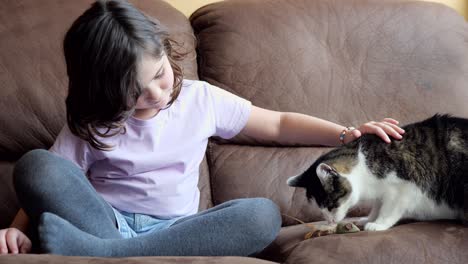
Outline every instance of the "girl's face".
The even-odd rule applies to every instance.
[[[172,68],[166,55],[165,54],[159,59],[157,59],[152,56],[148,55],[143,56],[143,58],[139,66],[138,79],[142,82],[143,88],[142,93],[138,99],[135,108],[134,117],[141,119],[148,119],[155,116],[162,109],[167,106],[168,102],[171,100],[171,96],[173,89],[174,78]]]

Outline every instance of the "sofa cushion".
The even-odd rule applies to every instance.
[[[252,101],[254,105],[274,110],[301,112],[346,125],[357,125],[370,120],[379,120],[388,116],[398,119],[403,124],[423,119],[438,112],[468,117],[468,26],[463,17],[451,9],[439,4],[412,1],[370,0],[345,1],[341,0],[295,0],[273,1],[240,0],[214,3],[200,9],[192,15],[190,19],[198,40],[199,77]],[[213,199],[215,203],[242,196],[263,196],[271,198],[280,206],[282,213],[297,217],[304,221],[316,221],[320,217],[318,211],[308,205],[302,190],[296,190],[285,185],[286,179],[303,171],[327,148],[293,149],[278,147],[279,143],[258,141],[239,136],[229,142],[231,145],[213,144],[209,153],[209,162],[212,181]],[[245,145],[269,144],[269,148],[232,145]],[[356,215],[368,213],[368,208],[358,208]],[[287,226],[291,221],[283,218]]]
[[[342,234],[336,234],[308,239],[304,236],[311,231],[311,224],[318,228],[323,228],[328,224],[324,221],[312,223],[283,227],[275,241],[257,256],[275,262],[296,264],[301,263],[465,263],[468,258],[468,254],[463,250],[468,244],[468,238],[466,234],[468,228],[454,221],[414,222],[404,221],[386,231],[373,232],[363,231],[358,233]],[[357,221],[359,218],[347,218],[346,221]]]
[[[207,155],[210,166],[210,172],[213,201],[214,204],[219,204],[223,202],[241,197],[266,197],[274,201],[279,207],[282,214],[289,215],[300,219],[305,222],[321,220],[321,213],[317,208],[313,207],[304,199],[305,193],[303,189],[293,188],[289,187],[286,183],[288,176],[293,176],[298,174],[307,168],[309,161],[316,159],[323,149],[300,148],[288,148],[274,149],[270,147],[230,145],[219,145],[215,143],[210,143]],[[283,225],[297,224],[297,222],[283,215]]]
[[[463,17],[444,5],[419,1],[363,0],[350,1],[338,0],[263,0],[239,0],[218,2],[201,8],[190,17],[198,41],[199,77],[252,101],[254,105],[274,110],[299,112],[312,115],[346,125],[357,125],[363,122],[391,116],[405,123],[423,119],[437,112],[468,116],[468,48],[468,26]],[[240,143],[252,143],[247,139],[241,139]]]
[[[32,264],[39,263],[60,264],[64,263],[71,264],[85,264],[89,263],[98,264],[176,264],[181,263],[204,264],[216,263],[217,264],[272,264],[272,262],[258,259],[241,257],[140,257],[118,258],[90,257],[75,257],[52,255],[43,255],[32,254],[28,255],[9,255],[0,257],[0,264],[8,264],[12,263],[19,264]]]
[[[287,259],[284,263],[291,264],[314,263],[380,263],[465,263],[468,259],[468,252],[465,248],[468,244],[468,227],[450,221],[438,221],[436,222],[421,222],[397,225],[387,231],[367,232],[325,236],[311,239],[301,242],[288,251]]]
[[[19,208],[18,200],[17,200],[13,186],[13,180],[11,176],[13,171],[14,166],[13,162],[0,161],[0,223],[0,229],[7,227],[10,225]]]

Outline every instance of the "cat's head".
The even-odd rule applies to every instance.
[[[329,223],[336,223],[344,219],[348,211],[355,203],[352,198],[352,187],[350,182],[347,178],[343,176],[332,166],[322,162],[316,162],[303,173],[299,175],[289,178],[287,182],[288,186],[306,188],[306,195],[309,201],[315,201],[318,206],[321,210],[324,217]]]

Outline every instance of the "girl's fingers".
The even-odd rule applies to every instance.
[[[400,129],[398,129],[398,126],[392,124],[386,123],[377,123],[373,124],[375,125],[382,128],[385,132],[387,134],[393,137],[393,138],[400,139],[402,138],[401,134],[399,133]]]
[[[360,130],[359,129],[355,129],[351,131],[351,132],[355,139],[359,138],[362,134]]]
[[[405,132],[406,131],[397,125],[390,123],[385,123],[391,127],[400,134],[404,134]]]
[[[25,236],[24,236],[18,239],[19,251],[19,252],[25,254],[30,252],[32,248],[32,244],[30,240]]]
[[[379,128],[376,132],[376,134],[382,138],[386,143],[390,143],[391,141],[388,135],[383,129],[379,127]]]
[[[406,133],[403,129],[398,126],[399,123],[400,122],[392,118],[385,118],[380,122],[371,121],[364,124],[353,132],[353,137],[358,138],[362,134],[368,134],[366,133],[374,134],[378,136],[386,142],[389,143],[391,142],[389,135],[390,136],[396,139],[402,139],[402,134]],[[358,134],[359,131],[359,136]]]
[[[390,125],[401,134],[403,134],[405,132],[402,128],[397,125],[399,125],[399,121],[396,120],[391,118],[384,118],[382,122],[382,123],[386,123]]]
[[[354,129],[352,130],[345,136],[344,141],[345,144],[355,140],[359,138],[362,134],[358,129]]]
[[[383,121],[386,122],[388,122],[396,125],[400,124],[398,123],[400,122],[392,118],[384,118]]]
[[[19,230],[15,228],[8,228],[0,230],[0,255],[8,254],[10,253],[14,254],[23,253],[29,253],[32,248],[32,244],[30,239],[24,234]]]
[[[9,253],[8,252],[8,248],[6,242],[5,234],[7,229],[2,229],[4,230],[0,230],[0,255]]]
[[[26,254],[30,252],[31,252],[32,246],[31,242],[29,245],[24,245],[20,247],[20,253],[22,254]]]
[[[384,129],[378,125],[377,124],[379,123],[368,123],[365,125],[366,129],[365,133],[371,133],[375,134],[381,138],[386,142],[389,143],[391,142],[390,139]]]
[[[17,230],[13,229],[7,229],[6,236],[5,234],[6,240],[6,241],[9,251],[14,254],[18,254],[19,250],[18,249],[18,232],[14,232]]]
[[[19,247],[19,252],[22,253],[28,253],[30,252],[32,248],[32,244],[31,241],[25,234],[21,233],[20,233],[17,240],[17,243]]]

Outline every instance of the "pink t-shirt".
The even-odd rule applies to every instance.
[[[85,172],[94,188],[116,209],[128,212],[145,214],[164,219],[195,214],[198,210],[200,194],[198,188],[199,166],[204,157],[209,136],[217,136],[228,139],[239,133],[246,124],[251,110],[250,102],[226,91],[202,81],[184,80],[179,97],[169,108],[162,110],[154,117],[148,120],[141,120],[131,117],[126,123],[126,133],[101,140],[116,147],[110,151],[101,151],[93,148],[85,141],[73,135],[67,125],[62,129],[50,151],[74,162]]]

